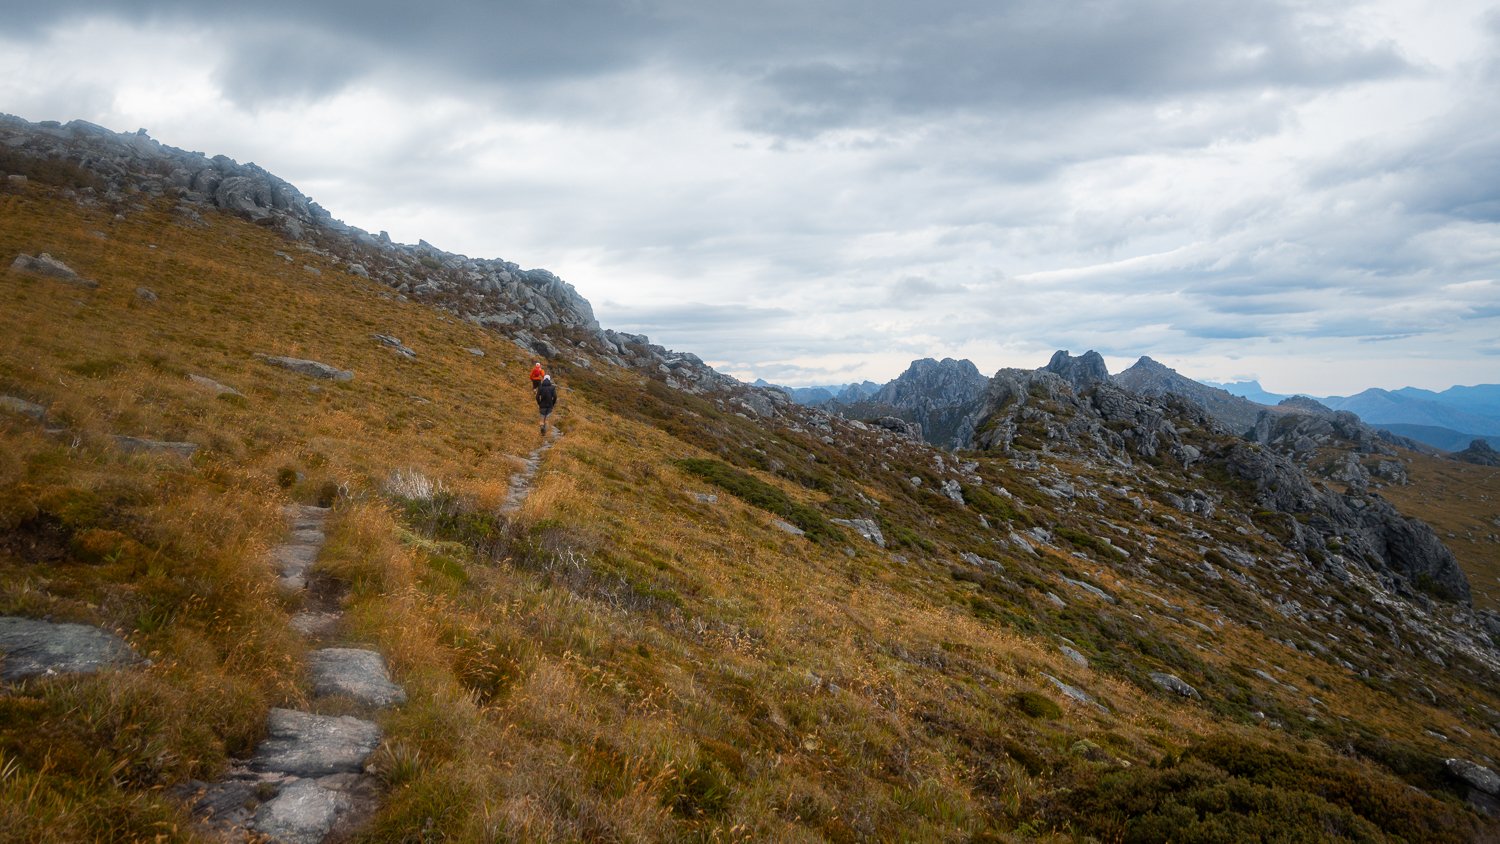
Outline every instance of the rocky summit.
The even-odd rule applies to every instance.
[[[1114,378],[1094,351],[984,375],[969,361],[921,359],[891,383],[807,408],[776,387],[741,384],[693,354],[597,325],[588,304],[553,273],[391,241],[347,226],[262,168],[88,125],[0,121],[0,171],[0,222],[0,638],[0,826],[12,840],[627,841],[1478,841],[1500,834],[1500,604],[1489,586],[1500,573],[1500,477],[1494,467],[1419,452],[1349,415],[1299,401],[1239,418],[1148,357]],[[527,373],[539,358],[559,389],[545,434]]]

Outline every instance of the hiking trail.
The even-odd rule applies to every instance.
[[[545,440],[523,460],[524,467],[522,471],[512,475],[509,482],[509,490],[505,501],[499,511],[501,515],[512,516],[517,512],[526,498],[530,493],[535,475],[539,468],[542,456],[562,435],[562,431],[554,426]]]
[[[225,841],[261,837],[289,844],[319,844],[333,834],[345,835],[373,814],[379,804],[380,786],[365,764],[381,743],[381,727],[365,716],[406,701],[405,690],[390,680],[383,657],[376,651],[353,647],[328,647],[338,640],[346,585],[311,569],[326,539],[324,529],[330,509],[305,505],[289,505],[284,508],[291,530],[290,539],[270,552],[283,590],[303,595],[304,606],[288,623],[313,644],[325,646],[308,653],[308,673],[317,710],[350,713],[331,715],[274,707],[268,715],[267,735],[250,759],[237,761],[220,781],[212,783],[192,782],[184,789],[195,814]]]

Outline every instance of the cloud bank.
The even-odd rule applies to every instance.
[[[0,108],[34,120],[83,118],[124,131],[144,125],[162,142],[255,161],[293,182],[347,222],[456,251],[547,267],[576,284],[608,326],[645,333],[741,376],[805,384],[894,377],[914,357],[970,356],[983,369],[1040,365],[1053,348],[1099,349],[1116,368],[1145,353],[1201,378],[1259,377],[1270,389],[1328,394],[1382,386],[1492,382],[1500,320],[1500,16],[1477,1],[1432,6],[1401,0],[1240,3],[1164,0],[740,3],[653,0],[258,3],[252,10],[173,0],[56,0],[48,4],[0,3]]]

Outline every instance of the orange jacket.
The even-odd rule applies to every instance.
[[[534,387],[541,381],[545,374],[539,363],[536,363],[530,373],[530,379]]]

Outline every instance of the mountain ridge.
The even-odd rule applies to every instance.
[[[974,421],[975,448],[952,453],[885,427],[794,404],[781,392],[744,385],[642,336],[554,323],[516,297],[482,302],[501,318],[481,325],[465,286],[399,251],[367,276],[354,272],[358,237],[299,241],[230,207],[180,204],[169,189],[130,191],[162,174],[119,174],[116,198],[35,166],[32,182],[0,181],[0,250],[63,261],[93,288],[21,268],[2,271],[9,306],[0,313],[0,454],[0,600],[7,615],[49,616],[118,631],[153,662],[95,675],[44,678],[3,697],[7,793],[46,797],[0,804],[20,838],[139,838],[196,823],[177,788],[223,775],[261,743],[266,711],[311,696],[288,625],[300,599],[279,593],[263,553],[283,542],[282,501],[329,505],[325,544],[309,570],[344,588],[346,634],[383,651],[409,700],[393,713],[366,713],[382,730],[366,838],[524,839],[999,840],[1014,837],[1318,837],[1334,824],[1371,840],[1464,840],[1489,832],[1484,774],[1496,767],[1500,615],[1464,600],[1461,570],[1374,490],[1386,444],[1316,415],[1251,444],[1178,395],[1138,396],[1113,383],[1088,354],[986,377],[956,361],[930,361],[886,397],[920,408],[922,379],[959,388],[935,410]],[[541,346],[561,391],[554,445],[542,456],[526,372]],[[1368,488],[1318,475],[1328,451],[1355,454]],[[437,290],[398,289],[418,267],[441,277]],[[280,366],[272,358],[324,363],[339,381]],[[1224,804],[1223,793],[1249,795],[1258,811]]]

